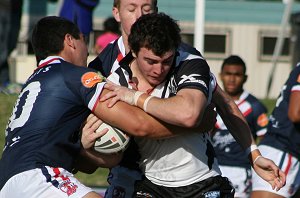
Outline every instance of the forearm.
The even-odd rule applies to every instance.
[[[149,98],[148,94],[144,94],[139,97],[137,101],[137,106],[144,110],[149,114],[165,122],[173,125],[191,128],[198,126],[201,120],[206,107],[207,100],[205,95],[201,91],[197,90],[190,89],[186,89],[180,91],[176,96],[168,98],[163,99],[155,97]]]
[[[153,117],[145,112],[141,109],[137,107],[132,106],[120,101],[116,103],[113,107],[109,108],[108,107],[110,100],[105,100],[104,102],[99,102],[94,112],[94,114],[104,122],[107,123],[124,131],[131,135],[139,137],[156,138],[163,138],[172,137],[182,132],[181,128],[177,129],[170,125]]]
[[[222,103],[216,104],[218,113],[219,113],[226,126],[232,135],[245,151],[246,155],[247,153],[248,158],[252,165],[257,158],[257,157],[262,155],[258,149],[257,149],[255,141],[252,135],[249,127],[247,122],[235,103],[230,98],[224,95],[222,98],[224,99]]]
[[[111,168],[115,166],[121,161],[122,157],[122,153],[110,154],[102,154],[91,149],[82,149],[80,154],[81,156],[77,162],[77,166],[82,167],[80,168],[85,169],[85,167],[91,167],[96,168],[100,167],[105,168]]]
[[[216,105],[217,109],[217,111],[221,117],[225,124],[228,129],[235,139],[241,146],[244,150],[248,148],[251,144],[255,144],[255,142],[247,122],[235,103],[234,102],[229,96],[218,87],[218,88],[213,97],[213,101]]]

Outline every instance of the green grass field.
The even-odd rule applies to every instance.
[[[0,156],[2,155],[2,151],[4,144],[5,133],[4,133],[7,123],[9,117],[12,111],[12,108],[16,100],[17,96],[15,95],[10,95],[0,94],[0,148],[1,148],[0,152]],[[107,185],[106,178],[108,171],[107,169],[99,168],[96,172],[90,175],[88,174],[81,173],[77,173],[76,176],[80,181],[89,186],[105,186]],[[269,110],[269,114],[271,112],[274,106],[275,102],[274,100],[262,100],[262,101],[266,106]]]

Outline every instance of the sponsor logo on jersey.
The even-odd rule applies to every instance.
[[[268,123],[268,118],[266,114],[264,113],[260,115],[257,120],[257,124],[261,127],[265,127]]]
[[[84,76],[81,77],[81,81],[84,86],[88,88],[90,88],[97,84],[98,83],[102,82],[104,79],[104,77],[98,73],[94,72],[88,72],[82,75]]]
[[[206,88],[207,88],[207,87],[204,81],[200,79],[196,79],[202,75],[196,74],[190,74],[192,75],[187,75],[189,76],[185,75],[181,76],[181,81],[178,83],[179,85],[185,83],[198,83],[202,85]]]

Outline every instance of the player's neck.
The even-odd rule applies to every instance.
[[[135,90],[136,89],[140,91],[149,92],[149,90],[153,90],[154,88],[155,87],[151,86],[147,80],[143,75],[138,68],[136,64],[136,61],[133,61],[130,65],[131,70],[133,75],[132,82],[135,86]]]
[[[229,94],[232,99],[236,101],[238,101],[240,98],[243,92],[243,90],[240,91],[240,92],[233,94]]]
[[[125,49],[125,54],[128,54],[130,50],[128,44],[128,37],[123,35],[122,34],[122,39]]]

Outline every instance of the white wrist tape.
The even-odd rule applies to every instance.
[[[247,156],[253,151],[257,149],[258,149],[257,145],[254,144],[250,146],[246,149]]]
[[[257,156],[253,162],[254,165],[258,159],[262,157],[260,154],[259,156]]]
[[[150,96],[152,95],[148,96],[144,102],[143,107],[143,109],[146,113],[147,111],[147,106],[150,99],[154,97],[155,96]]]
[[[138,91],[137,90],[134,94],[133,101],[135,106],[137,106],[137,102],[139,98],[144,92]]]

